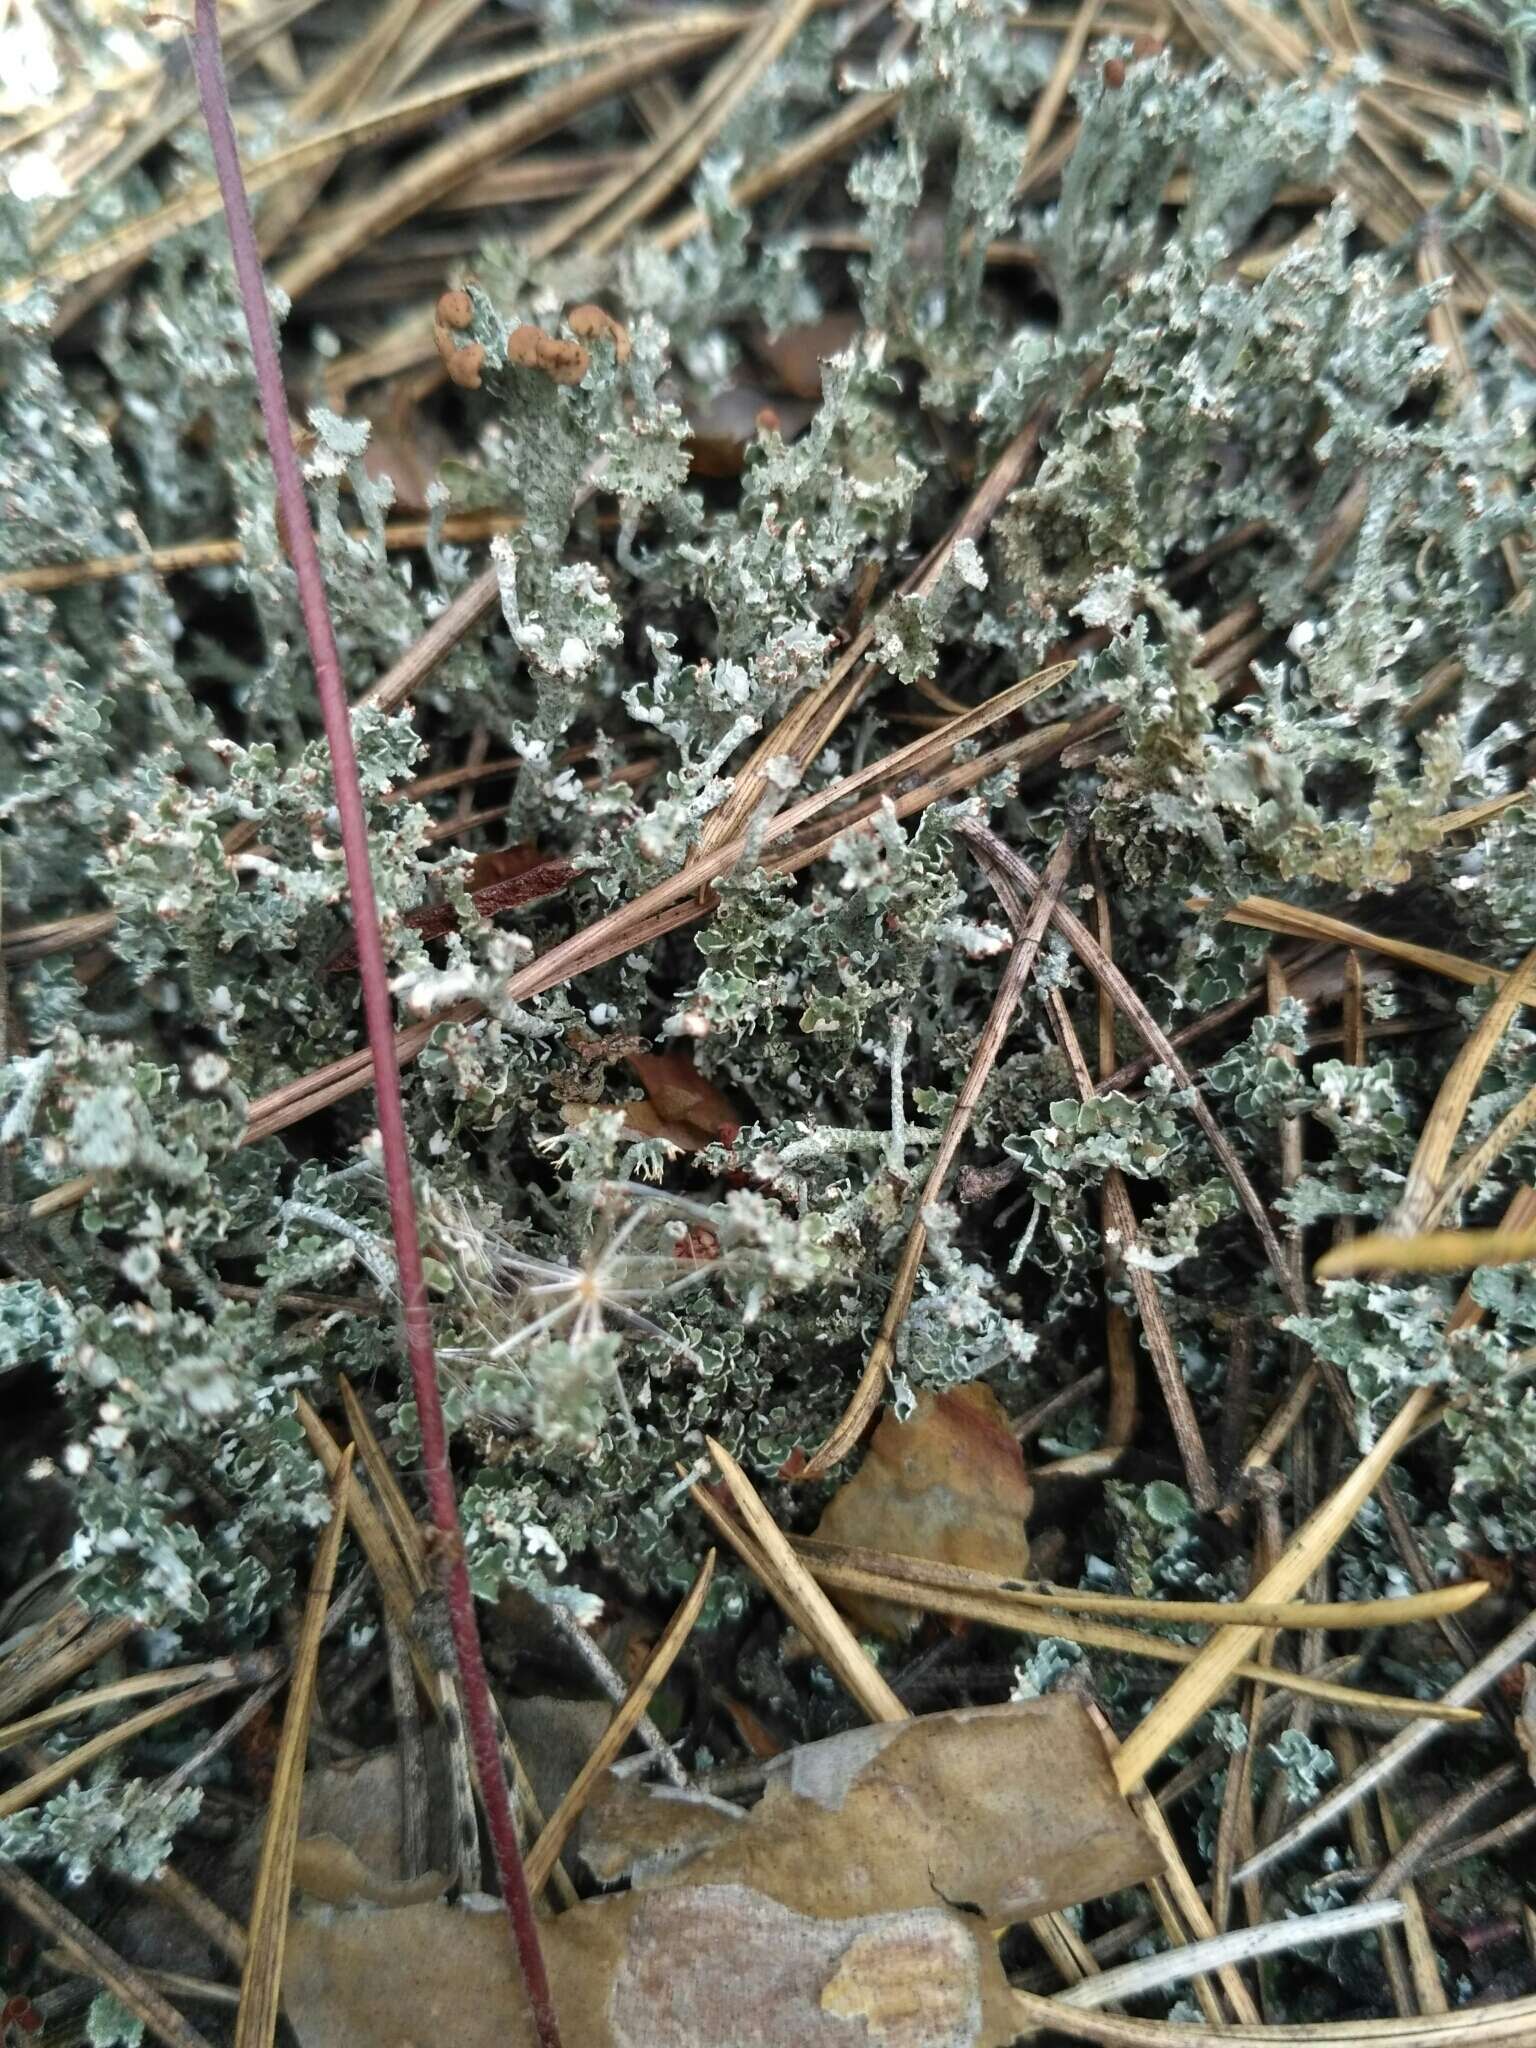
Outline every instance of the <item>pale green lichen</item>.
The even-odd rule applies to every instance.
[[[976,705],[1089,632],[1075,672],[1026,714],[1037,723],[1111,705],[1119,722],[1064,768],[960,798],[1039,864],[1068,821],[1090,821],[1120,964],[1170,1029],[1250,988],[1270,940],[1219,913],[1259,891],[1512,965],[1536,937],[1531,807],[1447,837],[1442,815],[1522,786],[1536,608],[1510,603],[1502,543],[1532,541],[1531,372],[1485,322],[1466,330],[1481,408],[1429,348],[1414,249],[1372,246],[1341,203],[1306,223],[1281,188],[1331,178],[1352,135],[1354,80],[1264,90],[1108,39],[1074,84],[1081,135],[1057,195],[1016,196],[1024,129],[1059,45],[1011,7],[928,0],[857,82],[904,87],[901,112],[794,224],[731,201],[730,182],[836,103],[851,18],[820,14],[698,170],[702,230],[672,253],[638,239],[606,258],[538,263],[501,237],[472,266],[470,329],[487,358],[435,487],[426,559],[384,548],[392,491],[369,473],[366,423],[313,408],[308,472],[345,672],[358,694],[406,650],[484,560],[441,536],[448,511],[510,506],[523,522],[493,545],[501,603],[396,713],[354,720],[392,976],[413,1017],[474,996],[490,1015],[440,1024],[405,1089],[475,1584],[569,1595],[592,1564],[656,1593],[686,1582],[704,1537],[676,1474],[716,1434],[764,1483],[832,1426],[869,1352],[928,1168],[997,988],[1004,919],[940,803],[903,824],[887,805],[794,879],[742,860],[704,920],[518,1005],[500,993],[514,967],[679,867],[751,751],[839,660],[873,564],[872,681],[820,759],[772,764],[759,817],[909,741],[934,710],[916,684]],[[25,1230],[0,1298],[0,1374],[50,1373],[66,1419],[74,1560],[87,1599],[209,1647],[258,1638],[303,1571],[325,1503],[292,1394],[330,1401],[343,1370],[374,1400],[407,1468],[414,1445],[366,1095],[288,1138],[241,1147],[250,1100],[355,1049],[361,1035],[329,781],[220,226],[172,237],[102,313],[88,352],[53,355],[40,291],[0,313],[0,569],[237,533],[244,564],[0,597],[0,789],[6,929],[91,910],[116,922],[89,974],[61,955],[14,966],[0,1111],[9,1201],[91,1174],[81,1207]],[[1448,1283],[1332,1285],[1291,1314],[1168,1071],[1084,1103],[1032,994],[983,1092],[897,1343],[896,1401],[982,1377],[1021,1410],[1102,1360],[1104,1299],[1135,1305],[1101,1238],[1104,1175],[1125,1176],[1201,1427],[1222,1434],[1235,1328],[1251,1343],[1256,1424],[1309,1348],[1341,1371],[1364,1443],[1414,1385],[1460,1397],[1444,1432],[1407,1460],[1402,1494],[1429,1562],[1536,1548],[1535,1298],[1525,1272],[1479,1274],[1480,1329],[1447,1340]],[[1286,1230],[1390,1218],[1435,1086],[1487,999],[1413,981],[1370,991],[1368,1022],[1415,1027],[1346,1065],[1299,997],[1210,1040],[1202,1088]],[[1152,1471],[1113,1482],[1083,1515],[1083,1583],[1140,1594],[1235,1595],[1244,1572],[1182,1488],[1142,1359]],[[3,1853],[145,1873],[196,1801],[158,1810],[151,1780],[103,1774],[5,1825]],[[761,371],[762,332],[849,313],[805,417],[759,418],[733,480],[692,474],[689,419]],[[629,1050],[686,1051],[736,1114],[686,1154],[625,1127]],[[575,283],[625,318],[631,353],[599,339],[577,384],[505,360],[506,335],[532,321],[559,335]],[[931,591],[898,594],[1003,446],[1038,416],[1040,449],[987,533],[953,552]],[[498,920],[473,909],[471,858],[524,842],[573,866],[569,887]],[[754,1643],[740,1660],[740,1692],[812,1730],[841,1709]],[[499,762],[494,823],[460,837],[456,791],[410,789],[474,742]],[[1488,1065],[1467,1122],[1478,1137],[1536,1081],[1536,1035],[1517,1027]],[[1341,1592],[1402,1590],[1397,1552],[1369,1510],[1337,1557]],[[1512,291],[1530,288],[1527,256],[1484,203],[1444,223]],[[1330,1761],[1296,1730],[1255,1752],[1259,1781],[1308,1797]],[[544,1316],[629,1228],[608,1292],[645,1320]],[[1251,600],[1252,688],[1200,663],[1200,636]],[[1155,1666],[1091,1654],[1095,1686],[1128,1723],[1162,1682]],[[1055,941],[1036,971],[1093,1038],[1093,985]],[[1463,1207],[1489,1221],[1536,1164],[1527,1133]],[[1079,1658],[1050,1643],[1018,1662],[1019,1698],[1069,1680]],[[1103,1416],[1089,1399],[1051,1424],[1044,1452],[1092,1448]],[[1294,245],[1254,283],[1233,267],[1259,228]],[[28,209],[5,202],[5,269],[27,273]],[[155,203],[139,174],[71,233]],[[986,261],[991,239],[1031,252],[1028,287]],[[851,222],[869,248],[832,263],[816,232]],[[1300,1178],[1279,1184],[1281,1128],[1308,1133]],[[668,1265],[693,1230],[711,1254],[677,1286]],[[409,919],[430,905],[456,909],[458,929],[430,940]],[[743,1581],[724,1571],[708,1618],[742,1614]],[[302,309],[286,335],[301,368],[318,336]],[[1220,1780],[1197,1805],[1208,1844]]]

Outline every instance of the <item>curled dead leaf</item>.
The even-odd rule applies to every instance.
[[[636,1139],[659,1139],[680,1152],[697,1152],[714,1143],[733,1143],[743,1120],[733,1103],[698,1071],[689,1052],[680,1050],[663,1053],[630,1052],[626,1061],[645,1092],[644,1101],[623,1103],[626,1136]],[[692,1230],[678,1248],[679,1258],[708,1259],[718,1255],[718,1242],[710,1231]],[[568,1124],[579,1125],[603,1105],[567,1104],[561,1113]]]

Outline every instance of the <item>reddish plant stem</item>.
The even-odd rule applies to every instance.
[[[394,1023],[369,853],[369,837],[339,656],[308,505],[292,440],[285,388],[230,110],[214,0],[196,0],[193,64],[212,148],[248,330],[279,510],[293,565],[330,756],[349,886],[410,1367],[416,1401],[429,1506],[448,1558],[447,1599],[469,1733],[501,1887],[541,2048],[560,2048],[558,2028],[500,1755],[449,1462],[447,1434],[438,1385],[394,1038]]]

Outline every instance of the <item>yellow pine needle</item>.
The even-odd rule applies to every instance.
[[[1520,1004],[1527,999],[1536,965],[1534,950],[1502,984],[1485,1014],[1461,1048],[1441,1084],[1419,1140],[1394,1220],[1401,1234],[1412,1234],[1422,1223],[1444,1179],[1455,1142],[1483,1074]]]
[[[1467,985],[1502,984],[1507,977],[1503,971],[1449,952],[1383,936],[1347,922],[1262,896],[1249,896],[1225,911],[1224,920],[1295,937],[1321,940],[1370,952]]]
[[[1190,2048],[1192,2037],[1204,2048],[1529,2048],[1536,2035],[1536,1997],[1526,1997],[1495,2005],[1475,2006],[1453,2014],[1370,2021],[1353,2020],[1294,2025],[1203,2025],[1194,2036],[1186,2025],[1065,2007],[1056,1999],[1014,1990],[1011,2000],[1020,2032],[1096,2044],[1096,2048]]]
[[[1265,1601],[1287,1601],[1296,1595],[1341,1538],[1432,1402],[1428,1389],[1416,1389],[1370,1451],[1294,1535],[1253,1590],[1253,1599]],[[1141,1782],[1162,1755],[1224,1691],[1239,1664],[1247,1659],[1263,1633],[1254,1626],[1220,1628],[1130,1735],[1116,1759],[1117,1780],[1126,1791]]]
[[[1333,1248],[1318,1261],[1313,1271],[1319,1280],[1342,1278],[1369,1271],[1396,1271],[1418,1273],[1453,1273],[1476,1267],[1504,1266],[1536,1259],[1536,1231],[1487,1229],[1462,1231],[1430,1231],[1404,1238],[1382,1231]]]

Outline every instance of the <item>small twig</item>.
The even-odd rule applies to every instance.
[[[1043,1433],[1044,1429],[1061,1414],[1069,1412],[1100,1387],[1107,1377],[1106,1367],[1096,1367],[1040,1401],[1013,1422],[1014,1433],[1022,1445]]]

